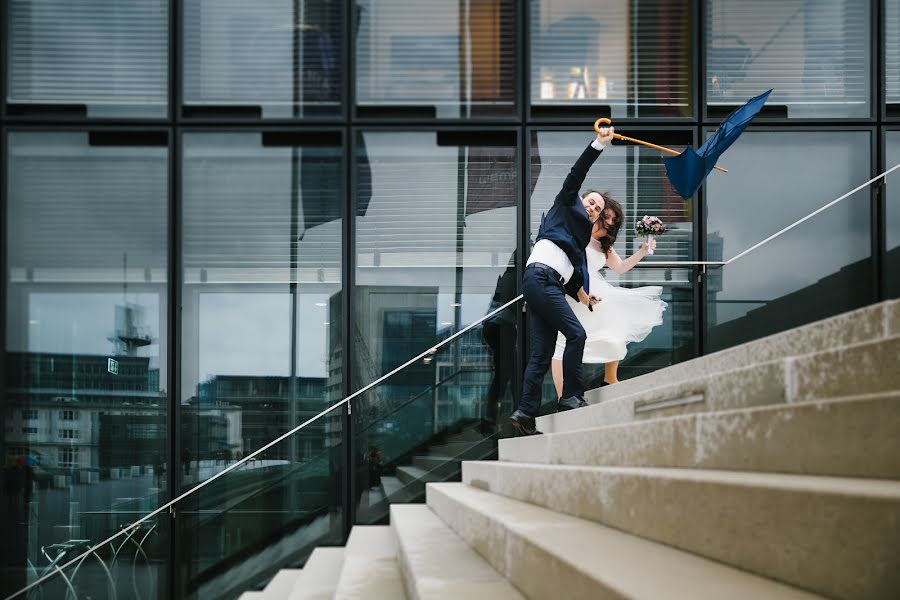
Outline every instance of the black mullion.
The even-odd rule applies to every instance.
[[[181,204],[182,198],[180,186],[181,174],[180,164],[181,132],[173,125],[170,129],[169,150],[169,184],[168,297],[167,333],[168,341],[168,388],[169,470],[169,497],[174,498],[181,493],[181,479],[180,458],[182,448],[180,402],[181,368],[180,361],[181,349],[182,313],[181,308],[183,271],[182,267],[181,218]],[[181,546],[178,542],[182,530],[181,506],[175,506],[169,524],[169,550],[167,561],[169,598],[182,598],[181,582],[187,579],[182,571],[185,565],[181,555]]]
[[[886,178],[881,178],[874,186],[871,207],[872,266],[874,282],[874,302],[885,301],[887,294],[887,231]],[[879,126],[873,134],[873,166],[876,174],[884,172],[887,168],[887,142],[886,129]]]
[[[342,332],[342,374],[343,398],[349,396],[354,390],[351,365],[356,358],[352,343],[356,314],[354,309],[355,287],[355,250],[356,246],[354,237],[357,201],[356,154],[358,130],[346,126],[344,146],[350,155],[345,156],[346,198],[345,206],[347,210],[344,220],[342,230],[344,237],[343,246],[345,254],[342,264],[344,279],[342,283],[342,314],[345,320]],[[356,512],[355,442],[351,400],[342,410],[344,421],[343,439],[344,443],[344,490],[345,496],[343,530],[343,539],[346,540],[355,522]]]
[[[7,270],[7,218],[6,169],[8,151],[6,127],[0,122],[0,273],[3,279],[0,285],[0,457],[6,458],[6,433],[5,420],[7,403],[6,398],[7,380],[5,379],[7,354],[6,349],[7,293],[9,282],[9,276]],[[22,587],[26,583],[23,570],[23,577],[15,582],[15,587]],[[0,478],[0,492],[5,498],[4,478]],[[3,518],[4,531],[7,523],[12,525],[9,518]],[[1,97],[5,107],[5,96]],[[0,46],[6,46],[1,41]]]
[[[694,127],[694,145],[697,146],[703,139],[703,130],[702,123],[707,114],[706,55],[706,23],[705,16],[708,9],[707,3],[712,0],[696,0],[694,7],[696,24],[694,43],[697,49],[695,60],[696,75],[695,82],[697,109],[694,114],[698,117]],[[708,346],[707,341],[707,277],[701,265],[691,269],[694,292],[694,356],[704,355]],[[706,209],[705,186],[700,186],[695,196],[694,223],[694,255],[696,261],[707,261],[706,242]]]

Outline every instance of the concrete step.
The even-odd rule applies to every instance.
[[[734,369],[665,385],[593,404],[584,408],[544,416],[537,419],[538,429],[546,433],[577,430],[591,427],[619,424],[674,415],[800,402],[863,394],[878,393],[900,390],[900,371],[897,367],[897,358],[900,354],[900,336],[893,336],[836,349]]]
[[[474,441],[464,441],[454,442],[432,446],[428,450],[429,455],[449,456],[454,457],[469,450],[474,445],[482,442],[485,440],[478,440]]]
[[[397,467],[395,473],[397,478],[406,486],[407,486],[415,482],[431,481],[435,481],[439,479],[436,475],[416,466],[405,465]]]
[[[523,598],[510,583],[473,550],[425,505],[401,505],[391,505],[390,522],[398,540],[400,563],[404,578],[408,597],[415,600],[456,600],[462,598],[469,600],[519,600]]]
[[[815,322],[664,368],[642,376],[588,392],[585,397],[590,402],[599,402],[623,397],[642,391],[706,376],[710,374],[817,352],[893,336],[900,335],[900,300],[884,302]]]
[[[708,355],[667,367],[620,383],[616,385],[588,391],[585,398],[592,404],[621,398],[645,391],[751,365],[786,359],[820,351],[886,338],[900,334],[900,301],[894,300],[867,307],[753,341]]]
[[[300,577],[301,573],[301,569],[282,569],[276,573],[272,580],[268,583],[262,591],[253,591],[242,593],[239,600],[284,600],[290,597],[293,588],[296,582]]]
[[[894,481],[684,469],[562,466],[495,462],[464,462],[464,482],[481,489],[596,522],[831,597],[887,598],[900,596],[900,553],[896,552],[900,531],[900,482]]]
[[[900,391],[838,399],[684,415],[603,427],[499,440],[500,461],[574,465],[695,468],[893,479],[900,479]]]
[[[341,547],[319,547],[313,550],[293,588],[290,595],[290,600],[329,600],[333,597],[344,562],[345,548]]]
[[[429,472],[452,462],[459,462],[451,456],[419,455],[421,456],[413,456],[413,466],[424,471]]]
[[[588,521],[477,489],[462,483],[428,484],[428,506],[462,538],[512,583],[528,598],[558,598],[593,600],[602,598],[719,600],[723,599],[789,599],[814,598],[818,596],[701,557]]]
[[[334,596],[335,600],[402,600],[406,598],[397,556],[397,540],[391,528],[387,526],[362,526],[356,525],[351,531],[347,544],[342,568]]]

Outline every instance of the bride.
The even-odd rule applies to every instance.
[[[617,383],[618,364],[626,355],[626,344],[643,340],[654,327],[662,323],[662,315],[667,304],[659,298],[663,289],[659,286],[650,286],[631,289],[615,286],[607,282],[599,272],[605,265],[620,275],[630,270],[647,255],[649,249],[655,249],[656,241],[652,238],[642,244],[641,250],[623,261],[613,247],[618,232],[624,220],[624,214],[620,204],[606,194],[601,194],[605,201],[605,209],[594,226],[591,239],[585,253],[590,280],[590,294],[600,299],[591,312],[587,306],[567,296],[567,300],[587,333],[583,359],[584,363],[605,363],[604,385]],[[562,358],[566,341],[564,336],[559,334],[552,363],[552,374],[558,397],[561,393],[563,382]]]

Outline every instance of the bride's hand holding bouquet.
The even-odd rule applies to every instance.
[[[658,217],[644,215],[643,218],[635,223],[635,231],[636,235],[647,238],[646,246],[648,255],[653,255],[656,245],[655,237],[662,235],[668,231],[665,225]]]

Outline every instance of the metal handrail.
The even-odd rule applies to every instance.
[[[384,375],[263,446],[173,499],[81,554],[7,597],[6,600],[10,600],[24,593],[92,553],[96,550],[162,512],[173,507],[179,502],[226,474],[236,469],[266,450],[294,434],[316,420],[346,404],[351,408],[350,401],[381,383],[395,374],[428,355],[433,354],[441,347],[472,329],[483,322],[523,299],[525,295],[521,294],[508,302]],[[663,261],[647,263],[645,267],[658,266],[727,266],[775,239],[825,210],[849,197],[900,168],[900,162],[889,169],[805,216],[726,261]]]

